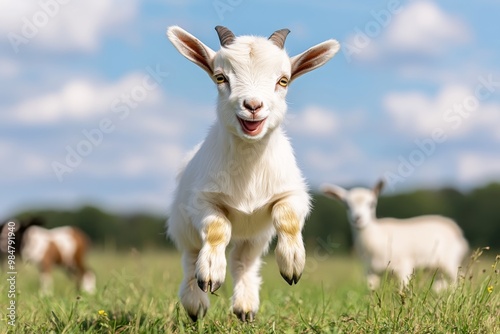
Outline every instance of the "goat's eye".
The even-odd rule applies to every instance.
[[[283,87],[287,87],[288,83],[288,79],[285,77],[281,77],[278,82],[279,85]]]
[[[215,75],[215,80],[217,84],[221,84],[227,81],[224,75],[222,74],[219,74]]]

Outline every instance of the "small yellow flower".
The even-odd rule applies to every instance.
[[[493,286],[488,286],[487,289],[488,293],[492,293],[493,289]]]
[[[102,316],[106,317],[109,315],[103,310],[99,310],[98,313],[101,317]]]

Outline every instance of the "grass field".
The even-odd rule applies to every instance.
[[[262,271],[264,280],[261,291],[261,308],[254,323],[240,323],[230,310],[231,284],[229,277],[216,295],[211,296],[211,307],[206,317],[197,323],[192,323],[180,305],[176,295],[181,276],[179,254],[161,251],[141,253],[136,252],[118,253],[108,251],[93,253],[89,261],[98,275],[98,292],[95,296],[78,295],[73,285],[63,273],[58,271],[55,276],[54,293],[47,297],[38,295],[37,273],[34,268],[18,264],[16,283],[16,327],[7,326],[6,309],[9,304],[7,277],[3,272],[0,287],[1,322],[0,333],[247,333],[500,333],[499,257],[487,252],[480,256],[476,253],[466,267],[457,289],[436,294],[429,288],[433,273],[416,273],[409,288],[399,294],[397,283],[389,279],[376,292],[370,292],[365,286],[361,268],[356,257],[344,256],[332,257],[314,254],[309,257],[304,275],[298,285],[291,287],[282,279],[272,256],[267,257]]]

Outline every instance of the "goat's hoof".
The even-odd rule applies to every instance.
[[[221,287],[222,283],[223,282],[211,282],[211,287],[210,292],[213,294],[215,292]]]
[[[197,280],[197,283],[201,290],[207,293],[210,289],[211,294],[217,291],[220,287],[222,284],[222,282],[217,282],[219,281],[214,282],[210,281]]]
[[[198,318],[198,315],[196,314],[192,314],[188,313],[188,315],[193,322],[197,322]]]
[[[199,287],[202,291],[207,292],[208,290],[208,288],[209,282],[200,280],[198,280],[197,283]]]
[[[193,322],[196,322],[203,317],[206,313],[206,309],[204,309],[201,305],[196,313],[192,313],[188,312],[188,315]]]
[[[281,275],[286,282],[290,285],[297,284],[300,279],[302,275],[303,274],[295,275],[295,274],[291,277],[281,272],[280,273]]]
[[[245,322],[253,322],[255,317],[255,313],[251,311],[247,312],[243,311],[234,311],[234,313],[238,318],[240,321]]]

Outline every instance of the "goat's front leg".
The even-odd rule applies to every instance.
[[[305,250],[302,238],[301,231],[303,224],[303,218],[299,218],[297,214],[289,203],[285,202],[279,202],[272,208],[272,213],[273,223],[278,235],[277,245],[275,251],[278,266],[281,274],[285,281],[291,285],[298,282],[302,274],[305,264]]]
[[[413,268],[410,264],[404,263],[400,263],[394,270],[394,272],[399,279],[400,281],[400,291],[403,291],[408,285],[412,277],[413,273]]]
[[[47,257],[45,257],[41,262],[39,265],[40,275],[40,291],[42,295],[48,295],[52,294],[53,284],[52,271],[53,263],[51,258]]]
[[[43,295],[50,295],[52,294],[53,282],[52,278],[51,273],[50,271],[41,271],[40,274],[40,293]]]
[[[202,229],[201,233],[202,241],[202,247],[199,253],[196,263],[196,268],[195,275],[198,285],[202,291],[214,293],[221,286],[225,279],[226,269],[226,265],[225,250],[231,238],[231,225],[228,219],[221,214],[213,214],[204,218],[202,222]]]
[[[379,275],[374,272],[370,270],[368,270],[366,275],[367,285],[370,290],[377,290],[380,285],[380,279]]]

